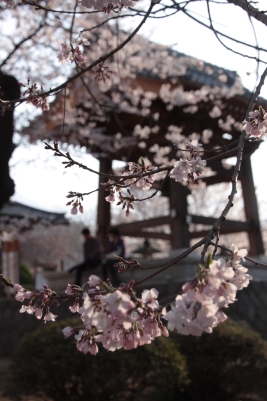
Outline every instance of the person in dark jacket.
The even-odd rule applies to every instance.
[[[97,266],[101,264],[101,248],[100,243],[98,239],[92,236],[90,231],[88,228],[84,228],[81,233],[83,234],[85,240],[83,246],[83,252],[84,260],[82,263],[75,266],[68,270],[71,272],[76,271],[76,275],[75,284],[81,286],[82,273],[87,270],[91,270]]]
[[[109,231],[108,238],[109,236],[109,246],[105,253],[105,257],[104,262],[102,266],[103,275],[103,279],[105,280],[112,277],[113,284],[118,285],[120,282],[118,276],[117,270],[113,265],[119,261],[114,257],[114,254],[123,258],[125,258],[125,247],[123,239],[120,237],[120,233],[118,229],[114,228]]]

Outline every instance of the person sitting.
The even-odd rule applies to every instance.
[[[123,239],[120,236],[120,231],[116,228],[114,228],[109,231],[108,235],[109,239],[109,246],[105,253],[105,258],[104,262],[102,266],[103,278],[105,281],[111,274],[114,284],[116,285],[120,284],[117,271],[113,264],[118,262],[114,255],[121,256],[119,257],[125,258],[125,247]]]
[[[75,285],[81,286],[82,273],[87,270],[91,270],[101,264],[102,257],[101,256],[101,247],[100,243],[98,239],[92,236],[90,231],[88,228],[84,228],[81,232],[85,240],[83,246],[83,251],[84,261],[79,264],[74,266],[67,271],[71,272],[76,271]]]

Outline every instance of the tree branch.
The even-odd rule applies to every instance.
[[[227,3],[233,4],[239,7],[249,14],[248,15],[263,23],[263,24],[267,26],[267,15],[266,15],[262,13],[256,8],[251,5],[248,5],[247,1],[245,0],[226,0],[229,2]]]

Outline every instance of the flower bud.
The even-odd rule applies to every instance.
[[[94,275],[90,275],[89,277],[88,284],[92,286],[99,286],[102,282],[102,281],[98,276]]]

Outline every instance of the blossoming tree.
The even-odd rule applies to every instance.
[[[159,336],[168,336],[168,330],[177,330],[180,334],[200,336],[203,332],[211,333],[214,327],[227,318],[222,309],[235,302],[237,291],[246,287],[251,279],[242,263],[248,252],[233,245],[226,260],[215,256],[220,246],[219,230],[222,223],[233,206],[244,149],[252,143],[260,140],[267,130],[267,114],[263,107],[256,103],[267,73],[266,68],[240,121],[227,112],[225,101],[242,93],[243,89],[236,75],[231,77],[218,70],[216,86],[205,85],[189,90],[183,80],[189,70],[202,71],[203,63],[185,56],[176,57],[164,47],[150,43],[137,34],[149,18],[162,18],[180,12],[196,19],[188,10],[194,1],[154,1],[141,3],[128,0],[108,1],[104,0],[60,1],[5,0],[0,3],[1,32],[3,40],[1,69],[18,77],[22,95],[17,99],[1,97],[0,106],[3,114],[27,104],[51,117],[45,120],[41,117],[28,128],[23,128],[23,133],[29,135],[31,141],[39,139],[55,139],[54,145],[46,141],[45,148],[61,159],[67,168],[77,165],[91,173],[100,174],[101,187],[106,191],[105,201],[122,207],[128,217],[136,202],[145,202],[148,197],[136,198],[134,188],[146,190],[153,188],[156,179],[164,183],[167,179],[188,186],[204,175],[211,160],[220,160],[235,154],[236,162],[232,172],[231,188],[220,216],[206,235],[193,246],[163,265],[153,267],[153,272],[139,282],[122,283],[118,288],[94,275],[81,287],[69,284],[64,295],[59,295],[45,285],[41,292],[31,292],[1,275],[2,284],[14,287],[17,301],[24,302],[20,311],[48,321],[55,321],[56,316],[50,309],[64,299],[74,300],[70,312],[80,314],[81,326],[64,328],[64,336],[75,335],[78,350],[96,355],[99,343],[110,352],[120,348],[130,349],[149,343]],[[150,149],[155,158],[138,160],[137,153],[128,163],[128,169],[121,174],[97,172],[75,161],[69,152],[63,152],[57,141],[85,145],[94,153],[104,155],[108,152],[129,149],[134,143],[143,157],[151,138],[163,130],[168,144],[154,142]],[[156,288],[145,289],[141,295],[137,295],[138,286],[164,271],[200,247],[201,255],[195,278],[184,284],[182,292],[159,302]],[[216,133],[207,127],[199,132],[190,131],[189,127],[162,123],[161,108],[156,111],[159,99],[169,113],[183,107],[183,113],[195,114],[202,107],[222,132],[228,133],[231,138],[227,145],[220,142],[216,148]],[[259,64],[263,62],[261,55],[267,50],[228,36],[215,28],[212,19],[211,0],[206,0],[208,23],[199,22],[211,30],[221,43],[226,39],[240,45],[240,56],[252,58]],[[245,0],[226,0],[221,6],[237,5],[239,11],[267,26],[267,15]],[[83,213],[82,199],[89,194],[70,191],[68,196],[72,214]],[[138,268],[144,269],[137,260],[128,260],[118,257],[117,267],[119,271]],[[144,87],[143,77],[148,71],[163,82],[155,81],[154,89]],[[132,31],[125,31],[118,26],[118,21],[130,21],[136,25]],[[233,142],[229,132],[238,132],[238,138]],[[256,57],[246,54],[252,48],[258,52]],[[149,198],[159,192],[159,186]],[[212,158],[208,156],[208,150],[213,152]],[[212,144],[209,149],[202,145]]]

